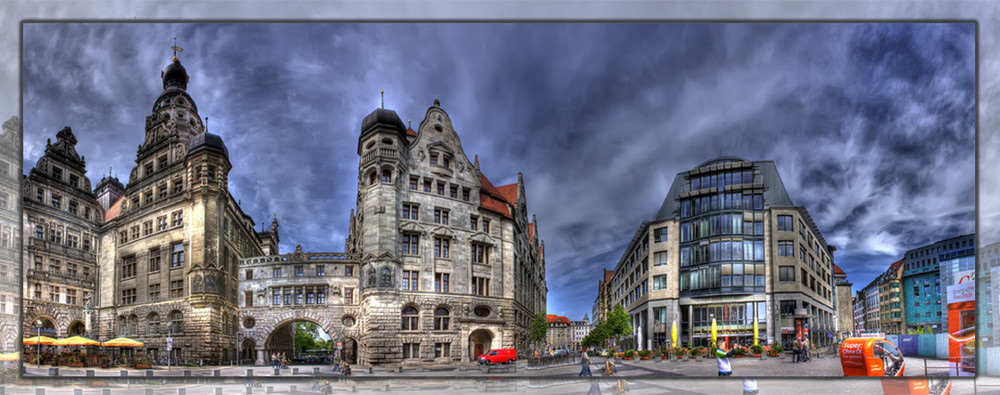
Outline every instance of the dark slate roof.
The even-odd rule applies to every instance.
[[[228,159],[228,150],[220,136],[206,132],[195,136],[188,142],[188,155],[203,149],[209,149],[224,154]]]
[[[703,163],[691,170],[677,174],[660,209],[654,218],[654,222],[679,217],[679,196],[683,193],[689,192],[686,179],[691,172],[709,166],[725,166],[731,162],[750,162],[759,169],[760,176],[755,176],[754,182],[763,182],[764,192],[763,198],[765,206],[794,206],[787,193],[773,161],[758,161],[754,162],[738,157],[725,156],[712,159]]]
[[[379,125],[386,126],[392,128],[405,136],[406,127],[398,116],[395,111],[382,108],[379,108],[374,111],[365,117],[362,123],[361,130],[362,135],[367,134],[370,130]]]

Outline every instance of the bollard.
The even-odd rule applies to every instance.
[[[292,368],[292,374],[294,375],[298,374],[298,368]]]
[[[290,385],[289,390],[289,392],[293,394],[297,392],[297,386],[295,385]]]
[[[357,391],[356,390],[355,385],[352,384],[347,387],[347,392],[353,393]]]
[[[51,376],[58,376],[58,368],[54,368],[54,367],[48,369],[48,375]]]
[[[279,368],[275,368],[274,370],[273,368],[273,375],[276,376],[280,375],[280,370]]]
[[[85,372],[85,376],[88,377],[94,377],[95,375],[95,370],[86,370]]]
[[[320,368],[318,367],[314,367],[313,370],[313,374],[319,374],[320,372]]]
[[[128,371],[126,370],[121,370],[120,373],[120,377],[128,377]]]
[[[274,387],[272,386],[267,386],[265,389],[265,393],[273,393],[274,391]]]
[[[417,372],[424,372],[424,368],[422,365],[417,367]]]
[[[36,388],[35,390],[35,394],[38,395],[44,395],[45,393],[45,389],[43,388]]]
[[[102,395],[111,395],[111,390],[106,388],[104,389],[102,389]]]
[[[184,370],[183,372],[183,376],[186,377],[191,377],[192,375],[191,371],[189,370]]]
[[[145,377],[153,377],[153,371],[149,370],[145,371]]]
[[[221,370],[213,370],[213,376],[216,377],[220,377],[221,375]]]
[[[402,373],[402,368],[401,366],[397,366],[393,368],[393,372],[396,373]]]
[[[373,371],[371,367],[366,367],[362,370],[367,374],[372,374]]]
[[[222,388],[220,387],[215,387],[214,395],[222,395]]]
[[[144,395],[153,395],[154,393],[153,389],[149,388],[148,388],[144,390]]]
[[[253,394],[253,387],[249,386],[245,387],[244,388],[244,394]]]
[[[177,391],[176,394],[179,395],[186,395],[186,389],[184,388],[177,388],[176,391]]]
[[[253,369],[246,369],[246,376],[250,377],[253,376]]]
[[[74,395],[82,395],[82,389],[74,389],[73,392]]]

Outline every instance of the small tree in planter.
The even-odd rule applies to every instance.
[[[638,354],[641,360],[647,360],[650,358],[651,352],[650,350],[642,350],[638,352]]]
[[[764,349],[761,345],[757,344],[751,346],[751,351],[754,356],[759,358],[764,351]]]
[[[671,348],[664,346],[660,351],[660,355],[662,359],[669,359],[670,354],[671,352]]]
[[[738,357],[736,358],[741,358],[747,355],[748,353],[746,348],[740,347],[736,347],[732,350],[734,351],[734,356]]]
[[[697,348],[692,348],[689,352],[689,353],[692,358],[692,359],[696,359],[704,353],[704,349],[699,347],[695,347]]]
[[[674,355],[678,358],[676,359],[682,359],[683,357],[687,352],[686,348],[680,347],[674,347],[673,350]]]
[[[632,360],[636,352],[636,350],[632,349],[628,349],[630,350],[625,351],[624,355],[624,359],[627,360]]]

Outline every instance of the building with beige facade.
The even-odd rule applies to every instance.
[[[20,181],[21,151],[22,143],[20,118],[13,117],[3,123],[0,138],[0,352],[9,353],[20,349],[21,322],[20,317],[21,305],[20,301],[22,277],[18,275],[21,263],[21,234],[19,229],[21,220]]]
[[[623,340],[623,347],[647,349],[664,345],[669,337],[672,324],[677,323],[682,344],[708,345],[710,337],[711,320],[716,319],[720,338],[743,344],[751,343],[753,322],[758,321],[760,338],[764,343],[789,342],[798,334],[811,337],[817,347],[831,343],[828,334],[836,333],[833,267],[833,251],[804,207],[794,205],[786,192],[773,161],[748,161],[735,157],[720,157],[705,162],[676,176],[659,211],[653,219],[640,225],[615,268],[615,274],[608,285],[612,305],[622,304],[631,316],[635,333]]]

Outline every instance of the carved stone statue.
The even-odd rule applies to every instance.
[[[92,297],[90,292],[85,292],[84,296],[85,306],[86,309],[92,309]]]

